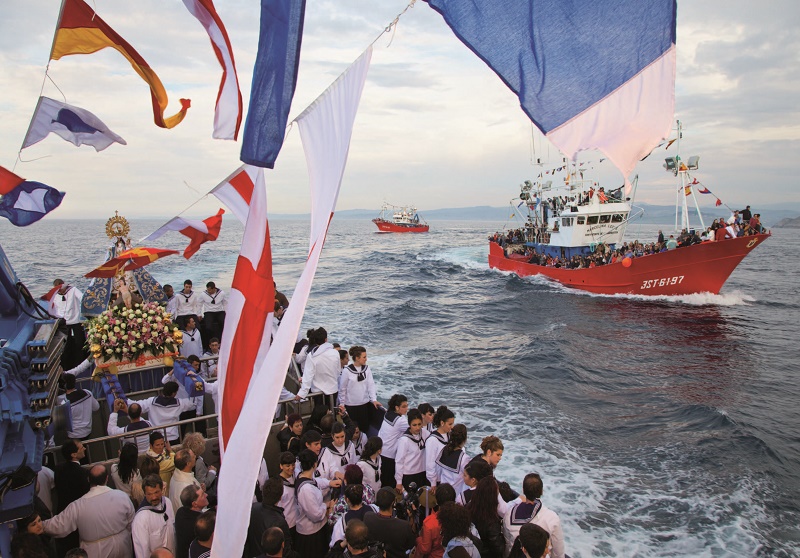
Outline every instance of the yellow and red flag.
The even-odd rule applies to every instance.
[[[128,60],[133,68],[150,87],[155,125],[165,128],[173,128],[183,120],[190,105],[190,99],[180,99],[181,109],[177,114],[165,118],[164,114],[169,102],[165,88],[157,75],[135,49],[98,16],[91,7],[82,0],[64,0],[62,10],[56,31],[50,58],[57,61],[64,56],[78,54],[90,54],[108,47],[114,48]]]

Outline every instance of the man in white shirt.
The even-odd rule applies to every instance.
[[[214,282],[208,282],[206,286],[206,290],[200,293],[199,298],[201,307],[200,310],[200,315],[202,322],[203,338],[207,340],[205,346],[207,349],[211,338],[221,339],[224,325],[227,300],[226,293],[216,287]]]
[[[60,278],[53,281],[54,287],[60,287],[49,297],[48,312],[52,315],[64,319],[68,330],[67,342],[61,360],[62,368],[66,370],[74,368],[82,363],[89,355],[84,347],[86,343],[86,337],[81,318],[81,305],[83,293],[76,288],[64,283]]]
[[[190,399],[179,399],[175,396],[178,392],[178,383],[169,380],[163,387],[161,395],[138,401],[128,399],[126,402],[128,406],[137,403],[141,405],[142,411],[147,413],[151,423],[155,426],[177,423],[180,419],[180,414],[187,411],[194,411],[195,403]],[[166,436],[170,444],[179,445],[179,432],[177,426],[166,428]]]
[[[122,399],[117,399],[114,403],[113,411],[109,416],[109,420],[107,426],[107,435],[112,436],[149,428],[153,426],[149,421],[141,418],[142,408],[139,404],[134,403],[129,406]],[[145,453],[149,448],[149,432],[121,439],[121,445],[128,442],[136,444],[139,453]],[[118,426],[118,412],[127,412],[130,423],[122,428]]]
[[[339,353],[327,339],[327,331],[323,328],[318,328],[315,332],[316,337],[320,341],[320,345],[313,350],[306,359],[302,381],[302,386],[295,398],[296,402],[303,399],[313,390],[320,391],[326,395],[334,395],[335,400],[338,396],[338,383],[342,368]]]
[[[80,534],[80,545],[87,553],[90,558],[129,558],[131,554],[131,523],[134,519],[135,511],[130,499],[124,492],[106,487],[108,475],[106,468],[101,465],[96,465],[90,470],[89,477],[90,489],[88,493],[73,502],[62,512],[54,517],[43,522],[45,533],[57,537],[64,536],[77,528]]]
[[[174,320],[177,316],[177,299],[174,292],[174,289],[171,285],[167,284],[163,286],[163,290],[167,298],[167,301],[165,306],[165,310]]]
[[[175,321],[180,329],[185,329],[187,319],[193,316],[197,322],[200,311],[200,305],[199,298],[192,289],[192,281],[187,279],[184,283],[184,289],[176,294],[176,312]]]
[[[512,506],[505,515],[503,519],[503,532],[506,543],[506,554],[509,553],[519,532],[522,525],[532,523],[545,529],[550,535],[550,541],[552,545],[551,558],[565,558],[564,538],[560,520],[557,514],[542,504],[540,499],[543,493],[543,484],[540,476],[535,473],[530,473],[523,479],[523,488],[524,500]]]
[[[163,480],[157,475],[153,474],[146,477],[143,481],[142,485],[145,496],[145,501],[137,511],[132,524],[132,534],[135,558],[150,558],[151,552],[160,547],[164,547],[174,553],[175,549],[175,531],[174,526],[175,516],[171,501],[163,495]]]

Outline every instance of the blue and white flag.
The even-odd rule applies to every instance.
[[[99,152],[116,142],[126,146],[126,141],[112,131],[96,116],[87,110],[45,97],[41,95],[21,149],[29,147],[42,140],[52,132],[77,146],[89,145]]]
[[[37,221],[59,206],[65,194],[49,186],[34,181],[24,181],[0,198],[0,216],[5,217],[13,224],[20,227],[27,226]]]
[[[674,109],[676,0],[577,0],[570,2],[559,0],[513,0],[486,2],[466,2],[462,0],[427,0],[428,4],[442,15],[459,39],[484,60],[517,95],[526,114],[558,148],[572,157],[584,149],[598,149],[607,155],[627,179],[638,161],[670,133]]]
[[[259,43],[252,81],[249,107],[245,124],[243,141],[240,159],[247,164],[260,167],[272,168],[283,144],[289,112],[296,85],[306,0],[261,0],[261,13]]]

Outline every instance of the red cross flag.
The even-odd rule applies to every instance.
[[[220,208],[217,214],[201,221],[195,220],[185,219],[181,217],[175,217],[169,221],[164,225],[140,241],[141,242],[148,242],[159,238],[170,231],[176,231],[189,238],[190,242],[184,252],[184,256],[187,260],[198,251],[203,243],[216,240],[220,232],[224,210]]]

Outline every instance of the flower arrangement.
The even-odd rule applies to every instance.
[[[140,304],[136,303],[129,308],[125,306],[118,306],[110,308],[95,318],[90,320],[87,326],[87,342],[94,358],[103,362],[111,360],[122,362],[132,362],[147,355],[175,354],[182,339],[182,334],[172,323],[170,314],[165,311],[163,307],[154,302]]]

